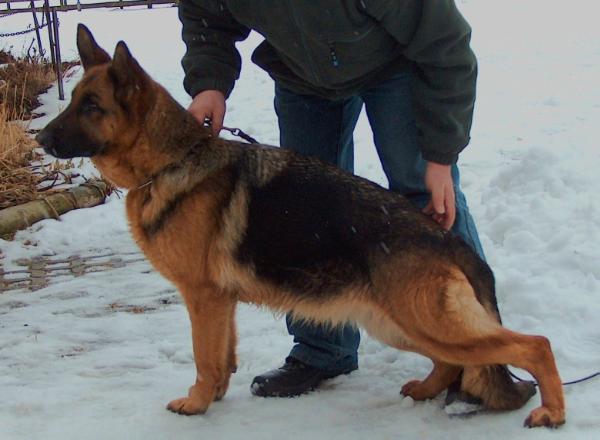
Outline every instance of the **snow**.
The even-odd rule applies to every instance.
[[[187,314],[174,288],[143,261],[110,271],[57,279],[37,292],[13,291],[0,295],[0,439],[280,438],[470,438],[587,439],[600,438],[599,379],[566,388],[568,423],[557,431],[543,429],[525,430],[520,425],[530,410],[539,404],[539,394],[518,412],[457,417],[443,407],[443,396],[423,403],[399,397],[400,386],[409,380],[424,377],[430,370],[428,359],[386,347],[364,335],[359,351],[360,370],[329,381],[317,392],[294,399],[264,399],[251,396],[248,388],[253,376],[281,364],[291,345],[284,322],[267,311],[241,305],[238,309],[239,366],[225,399],[212,405],[205,416],[178,416],[163,409],[168,401],[184,395],[195,376]],[[461,156],[462,183],[498,284],[498,298],[505,325],[516,330],[550,337],[563,380],[572,380],[600,370],[600,224],[599,188],[600,140],[600,29],[596,23],[600,6],[595,0],[463,1],[459,5],[473,27],[473,45],[480,62],[477,108],[471,144]],[[173,8],[71,12],[60,14],[63,59],[75,58],[75,27],[79,21],[89,25],[101,45],[111,52],[119,38],[125,40],[142,65],[185,106],[189,101],[182,87],[180,26]],[[138,250],[128,233],[122,198],[114,194],[104,206],[67,213],[61,221],[47,220],[17,234],[15,241],[0,241],[4,270],[17,270],[16,260],[43,254],[59,257],[98,254],[109,250],[121,256]],[[228,103],[226,125],[241,128],[264,143],[278,144],[277,122],[272,108],[273,86],[267,75],[249,62],[249,54],[260,39],[254,34],[239,47],[244,55],[243,75]],[[372,143],[367,121],[362,117],[356,132],[357,172],[379,183],[385,183]],[[39,128],[67,104],[58,102],[55,87],[44,98],[45,117],[31,123]],[[4,19],[3,24],[13,30],[23,29],[31,18],[24,14]],[[82,73],[76,72],[65,85],[68,93]],[[9,41],[16,50],[29,44],[16,38]],[[94,173],[90,164],[80,167],[88,177]],[[136,305],[147,312],[134,313]]]

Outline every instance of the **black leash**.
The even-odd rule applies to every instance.
[[[575,384],[590,380],[598,376],[600,376],[600,372],[596,372],[588,376],[575,380],[563,383],[561,384],[564,386],[572,385]],[[522,379],[511,371],[509,369],[509,374],[515,379],[522,382],[527,380]],[[534,382],[534,387],[540,385],[536,382]],[[531,382],[533,381],[528,381]]]
[[[223,126],[222,129],[227,131],[231,133],[233,135],[241,138],[251,144],[256,144],[260,143],[257,140],[238,128],[231,128]],[[209,118],[205,118],[204,123],[205,126],[211,126],[213,121]]]
[[[237,136],[243,139],[252,144],[256,144],[260,143],[257,140],[238,128],[230,128],[223,126],[222,129],[230,132],[232,135]]]

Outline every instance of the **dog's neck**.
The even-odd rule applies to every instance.
[[[187,111],[174,99],[168,93],[163,87],[155,83],[156,90],[154,103],[144,122],[144,128],[147,140],[151,143],[152,150],[158,152],[166,152],[176,162],[188,154],[189,150],[199,144],[207,142],[211,136],[211,130],[199,123],[191,113]]]
[[[126,154],[101,156],[94,157],[94,162],[104,176],[118,186],[127,189],[134,189],[149,185],[152,180],[164,170],[180,165],[192,150],[202,148],[209,143],[211,136],[210,129],[201,125],[195,118],[175,101],[162,87],[155,83],[155,98],[143,121],[138,122],[141,129],[135,138],[128,141],[129,146],[124,147]]]

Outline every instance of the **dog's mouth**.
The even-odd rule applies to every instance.
[[[42,146],[45,153],[49,154],[55,157],[59,157],[59,153],[57,152],[56,148],[47,146],[43,145],[45,146]]]
[[[69,159],[77,157],[85,157],[83,153],[84,152],[75,152],[77,153],[61,151],[52,146],[43,145],[43,148],[46,153],[51,155],[56,158],[61,159]]]
[[[41,145],[45,153],[49,154],[56,158],[61,159],[69,159],[77,157],[82,157],[89,158],[101,154],[104,149],[104,147],[97,150],[87,149],[76,151],[61,151],[53,146]]]
[[[107,146],[102,144],[99,145],[87,139],[81,139],[74,141],[65,137],[63,132],[56,133],[55,131],[44,129],[36,136],[36,140],[46,153],[60,159],[69,159],[77,157],[90,157],[102,153]]]

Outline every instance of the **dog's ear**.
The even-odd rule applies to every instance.
[[[110,57],[106,51],[99,47],[89,29],[84,24],[79,24],[77,30],[77,45],[81,61],[85,71],[92,66],[103,64],[110,61]]]
[[[114,53],[112,63],[109,68],[108,72],[115,86],[115,95],[118,100],[123,103],[130,101],[133,96],[144,89],[147,82],[147,75],[131,54],[126,44],[121,40],[117,45]]]

